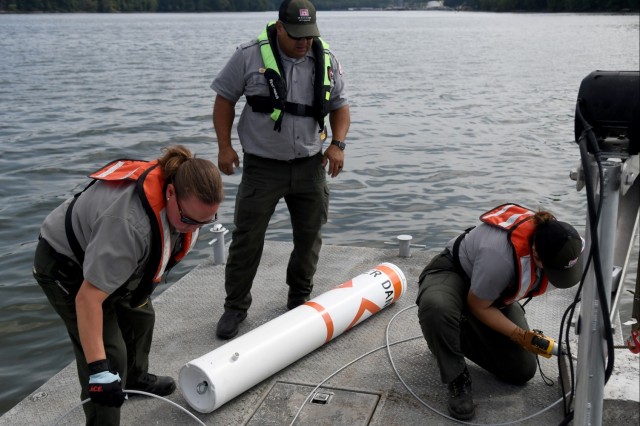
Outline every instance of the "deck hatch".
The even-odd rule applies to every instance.
[[[314,395],[311,400],[311,403],[323,405],[328,404],[333,394],[332,392],[319,391],[314,393]]]
[[[309,385],[277,381],[269,391],[248,422],[247,426],[279,425],[290,424],[302,403],[313,390],[312,397],[306,402],[295,424],[314,425],[325,425],[348,424],[352,426],[369,424],[380,399],[380,394],[359,390],[326,387],[322,387],[314,391],[315,385]]]

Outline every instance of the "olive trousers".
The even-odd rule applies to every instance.
[[[226,296],[224,310],[246,312],[252,303],[251,288],[262,256],[265,236],[269,222],[280,199],[284,199],[289,211],[293,235],[293,250],[290,255],[286,275],[290,300],[300,299],[309,295],[313,287],[313,277],[316,271],[322,243],[321,228],[327,222],[329,203],[329,191],[326,182],[326,172],[322,166],[322,152],[314,156],[289,162],[267,159],[245,153],[243,163],[244,167],[243,174],[236,198],[233,232],[225,272],[225,284]]]
[[[155,314],[151,301],[139,308],[130,308],[130,296],[112,296],[103,303],[103,341],[110,366],[120,374],[123,388],[126,388],[127,376],[134,381],[141,375],[147,372],[155,318]],[[40,239],[36,250],[33,271],[34,276],[52,306],[64,323],[73,346],[81,390],[81,400],[88,398],[89,371],[80,340],[77,321],[75,297],[83,280],[82,269],[70,259],[56,252],[44,239]],[[120,408],[102,406],[89,401],[83,405],[87,425],[120,425]]]
[[[466,300],[470,284],[465,274],[456,266],[450,251],[447,249],[432,259],[422,272],[419,279],[419,289],[417,299],[419,323],[429,348],[436,358],[440,370],[441,380],[445,383],[449,383],[459,376],[466,367],[465,357],[504,381],[515,384],[525,383],[535,375],[537,364],[536,355],[526,350],[503,335],[490,328],[472,315],[466,308]],[[502,313],[521,328],[529,330],[523,307],[518,302],[501,308]]]

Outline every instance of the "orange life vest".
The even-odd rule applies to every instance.
[[[150,254],[141,280],[137,288],[133,290],[131,305],[138,306],[145,303],[166,270],[170,269],[181,260],[191,249],[197,239],[198,231],[183,234],[182,246],[178,252],[172,255],[169,222],[166,213],[165,187],[166,183],[161,169],[157,161],[125,160],[115,160],[88,176],[96,180],[109,181],[136,181],[136,191],[149,218],[151,225],[151,237]]]
[[[527,297],[537,296],[545,293],[550,285],[546,276],[540,271],[540,278],[536,273],[536,266],[532,257],[530,241],[536,227],[532,220],[535,213],[527,208],[514,204],[503,204],[481,215],[480,220],[485,223],[491,225],[508,232],[508,240],[514,250],[514,262],[516,281],[516,285],[510,287],[501,297],[503,304],[510,304]]]

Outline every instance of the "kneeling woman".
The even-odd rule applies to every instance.
[[[482,215],[480,225],[467,231],[449,243],[444,251],[432,259],[420,275],[417,300],[419,321],[428,346],[437,359],[442,381],[449,386],[448,411],[455,419],[470,420],[475,413],[471,390],[471,379],[465,363],[465,357],[505,381],[516,384],[526,383],[536,373],[536,349],[531,346],[531,335],[522,306],[517,302],[521,299],[540,295],[552,288],[568,288],[579,282],[582,271],[582,255],[585,242],[571,225],[556,220],[551,213],[543,211],[535,212],[515,204],[504,204]]]
[[[172,377],[155,376],[147,371],[155,317],[150,295],[164,273],[183,258],[196,241],[200,226],[213,222],[223,197],[223,187],[219,171],[210,161],[196,158],[184,146],[174,146],[165,150],[163,157],[152,161],[116,160],[89,176],[94,179],[81,193],[66,201],[47,216],[43,224],[35,256],[33,273],[48,299],[65,324],[74,349],[83,398],[91,397],[91,401],[83,406],[88,424],[117,425],[120,420],[120,407],[126,398],[122,389],[140,390],[159,395],[168,395],[176,389]]]

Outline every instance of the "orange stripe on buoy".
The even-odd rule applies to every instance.
[[[367,299],[363,298],[357,313],[350,325],[349,325],[345,331],[351,329],[360,319],[366,310],[371,311],[372,315],[380,311],[382,309],[378,305],[371,301]]]
[[[379,265],[373,269],[377,269],[381,271],[387,275],[391,281],[393,285],[394,289],[394,297],[393,302],[398,300],[402,293],[402,281],[397,273],[394,269],[389,267],[385,265]]]
[[[353,280],[350,280],[346,282],[335,287],[336,288],[348,288],[353,287]]]
[[[327,330],[327,336],[325,342],[326,343],[332,339],[334,331],[334,325],[331,317],[323,306],[315,302],[311,301],[306,301],[305,305],[312,307],[318,311],[321,315],[325,323]]]

